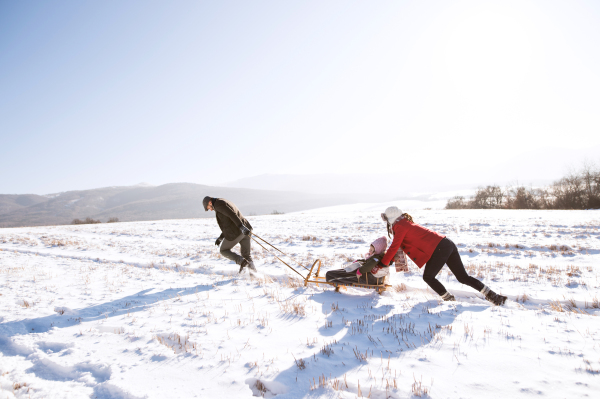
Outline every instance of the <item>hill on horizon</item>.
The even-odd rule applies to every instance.
[[[113,216],[123,222],[136,221],[214,217],[213,213],[205,212],[202,206],[202,199],[207,195],[229,199],[234,202],[246,216],[276,212],[290,212],[328,206],[352,203],[363,201],[380,201],[389,199],[380,195],[320,195],[286,191],[262,190],[241,188],[209,186],[191,183],[170,183],[158,186],[139,185],[135,186],[109,187],[87,190],[69,191],[57,194],[44,195],[26,194],[0,195],[0,227],[15,227],[70,224],[74,218],[83,219],[89,217],[105,222]]]

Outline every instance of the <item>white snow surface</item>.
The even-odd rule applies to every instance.
[[[220,232],[214,219],[172,220],[148,222],[0,229],[0,398],[250,398],[254,396],[285,398],[399,398],[418,397],[445,398],[549,398],[598,397],[600,390],[600,280],[600,211],[453,211],[416,209],[411,212],[416,222],[446,235],[457,244],[468,272],[510,299],[503,307],[493,306],[474,290],[457,282],[446,266],[438,277],[457,298],[457,302],[441,302],[422,280],[422,270],[411,264],[409,273],[391,273],[392,289],[382,295],[366,289],[352,288],[336,293],[330,286],[303,285],[300,277],[254,243],[252,249],[259,275],[237,274],[238,266],[220,256],[214,242]],[[289,214],[248,217],[257,234],[308,267],[316,258],[325,262],[321,274],[367,252],[370,242],[386,233],[379,215],[386,206],[363,204]]]

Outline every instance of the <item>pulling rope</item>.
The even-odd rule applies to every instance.
[[[256,237],[268,245],[282,254],[288,257],[292,260],[297,264],[306,270],[309,271],[309,269],[295,260],[294,258],[280,250],[262,238],[253,233],[252,232],[252,236],[255,237]],[[255,240],[255,242],[257,242],[262,248],[262,245]]]
[[[270,253],[283,263],[285,265],[299,275],[304,279],[304,276],[295,269],[289,265],[275,254],[268,249],[263,246],[260,242],[253,238],[254,234],[252,234],[251,238],[260,246],[265,250]],[[264,242],[268,244],[267,242],[263,240]],[[259,238],[261,237],[256,236]],[[273,247],[276,249],[278,248]],[[284,253],[281,251],[280,251],[280,252]]]

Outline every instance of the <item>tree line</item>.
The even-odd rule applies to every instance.
[[[88,218],[82,220],[77,218],[72,220],[71,224],[75,225],[86,224],[96,224],[103,223],[99,220],[94,220],[93,218],[87,217]],[[105,223],[116,223],[120,220],[116,217],[112,217]]]
[[[478,188],[474,196],[467,199],[461,196],[457,196],[449,200],[446,205],[445,209],[600,209],[600,169],[592,165],[584,165],[581,170],[574,172],[554,182],[547,187],[537,188],[521,186],[510,186],[502,188],[497,185]]]

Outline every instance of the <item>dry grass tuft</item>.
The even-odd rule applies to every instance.
[[[268,391],[267,387],[259,380],[257,380],[255,384],[255,388],[260,392],[262,397],[264,397],[266,392]]]
[[[322,353],[320,354],[327,355],[329,358],[333,353],[334,355],[334,351],[332,347],[332,343],[329,343],[322,347],[320,352]]]
[[[525,293],[520,296],[517,296],[516,301],[519,302],[524,303],[530,298]]]
[[[368,350],[365,351],[365,354],[363,354],[357,349],[359,348],[354,348],[353,351],[355,355],[355,356],[359,361],[360,362],[367,362],[368,360]]]
[[[550,301],[549,304],[551,310],[559,312],[563,312],[565,311],[562,305],[559,300],[554,300],[556,301]]]
[[[13,386],[13,390],[17,390],[21,388],[23,388],[27,386],[27,383],[14,383]]]
[[[306,367],[306,365],[303,359],[302,358],[298,360],[298,359],[295,358],[295,355],[294,358],[294,359],[297,366],[299,370],[304,370]]]
[[[589,315],[589,313],[582,309],[577,308],[576,301],[572,298],[566,299],[567,303],[563,304],[558,300],[550,301],[549,304],[551,310],[558,312],[570,312],[585,315]]]
[[[175,354],[182,353],[193,353],[198,354],[198,346],[196,343],[189,341],[189,334],[184,337],[176,333],[173,333],[167,336],[156,335],[152,337],[161,344],[172,350]]]
[[[403,283],[399,284],[401,285],[396,285],[393,287],[395,292],[403,292],[407,291],[407,286]]]
[[[586,366],[585,367],[586,372],[590,373],[591,374],[600,374],[600,370],[598,369],[593,369],[590,361],[584,358],[583,361],[584,362]]]
[[[309,378],[310,387],[310,391],[315,390],[321,388],[325,388],[331,385],[337,390],[336,387],[340,387],[341,389],[341,384],[337,379],[334,381],[322,374],[322,375],[318,377],[318,384],[313,377],[312,382]],[[362,394],[358,396],[362,397]]]
[[[421,376],[421,380],[417,381],[413,374],[413,377],[414,381],[412,385],[411,390],[414,396],[420,397],[424,396],[428,396],[429,390],[427,387],[422,385],[422,378]]]
[[[304,284],[302,280],[298,278],[296,278],[288,277],[284,283],[282,284],[285,286],[289,288],[293,288],[294,289],[302,287]]]
[[[301,303],[298,301],[287,300],[282,302],[279,302],[279,306],[282,312],[288,314],[293,314],[301,317],[306,316],[306,305]]]

